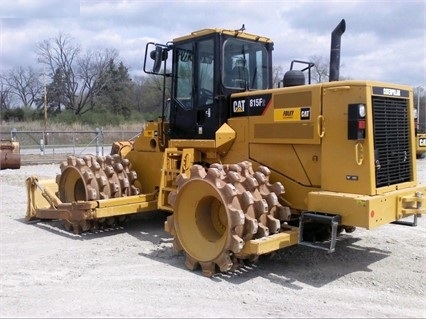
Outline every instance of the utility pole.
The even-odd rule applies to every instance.
[[[47,94],[46,81],[45,76],[46,78],[45,68],[43,68],[43,75],[44,95],[44,129],[41,141],[40,142],[40,147],[41,155],[44,155],[45,151],[45,147],[48,143],[47,138]]]
[[[44,130],[46,133],[47,127],[47,90],[45,76],[45,69],[43,73],[44,91]]]

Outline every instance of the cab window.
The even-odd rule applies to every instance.
[[[181,107],[188,110],[193,108],[192,90],[193,84],[193,57],[192,48],[190,44],[178,48],[177,57],[177,70],[176,93],[176,99]]]
[[[213,102],[214,78],[213,79],[214,66],[214,62],[213,39],[203,41],[199,42],[198,47],[199,51],[198,58],[198,105],[202,106],[203,105],[212,104]]]
[[[239,39],[231,38],[225,41],[223,48],[223,76],[222,81],[225,86],[231,88],[238,88],[248,90],[268,89],[267,64],[267,51],[263,45]]]

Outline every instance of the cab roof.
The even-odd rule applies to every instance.
[[[235,37],[252,41],[257,41],[265,43],[274,43],[271,39],[261,36],[248,33],[238,30],[232,30],[217,28],[206,28],[196,31],[192,32],[191,34],[173,39],[173,42],[179,42],[191,39],[196,38],[215,33],[227,35]]]

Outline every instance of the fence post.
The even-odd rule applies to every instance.
[[[52,148],[52,154],[54,160],[55,158],[55,136],[53,132],[52,131],[50,145]]]
[[[96,128],[96,156],[99,156],[99,143],[100,129],[98,128]]]
[[[40,140],[40,155],[44,155],[45,144],[44,139],[44,132],[42,132],[42,138]]]
[[[12,141],[16,141],[17,135],[17,129],[15,128],[13,128],[11,132],[11,139]]]
[[[72,136],[73,145],[72,143],[73,147],[73,155],[75,155],[75,150],[76,144],[75,146],[76,142],[75,134],[73,131]]]
[[[104,156],[104,141],[103,128],[101,128],[101,140],[102,138],[101,142],[102,156]]]

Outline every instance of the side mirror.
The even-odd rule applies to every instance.
[[[160,70],[160,69],[162,62],[166,60],[168,56],[168,51],[159,46],[156,46],[155,50],[151,51],[150,54],[151,59],[154,60],[153,71],[154,73],[158,73]]]
[[[161,74],[160,71],[163,60],[166,68],[166,61],[168,57],[168,51],[171,50],[170,46],[148,42],[146,46],[144,58],[143,71],[148,74],[153,74],[162,75],[169,76],[165,73]]]
[[[162,60],[162,51],[163,51],[161,47],[158,46],[154,49],[156,50],[151,51],[150,56],[154,61],[153,70],[154,73],[158,73],[160,69]]]

